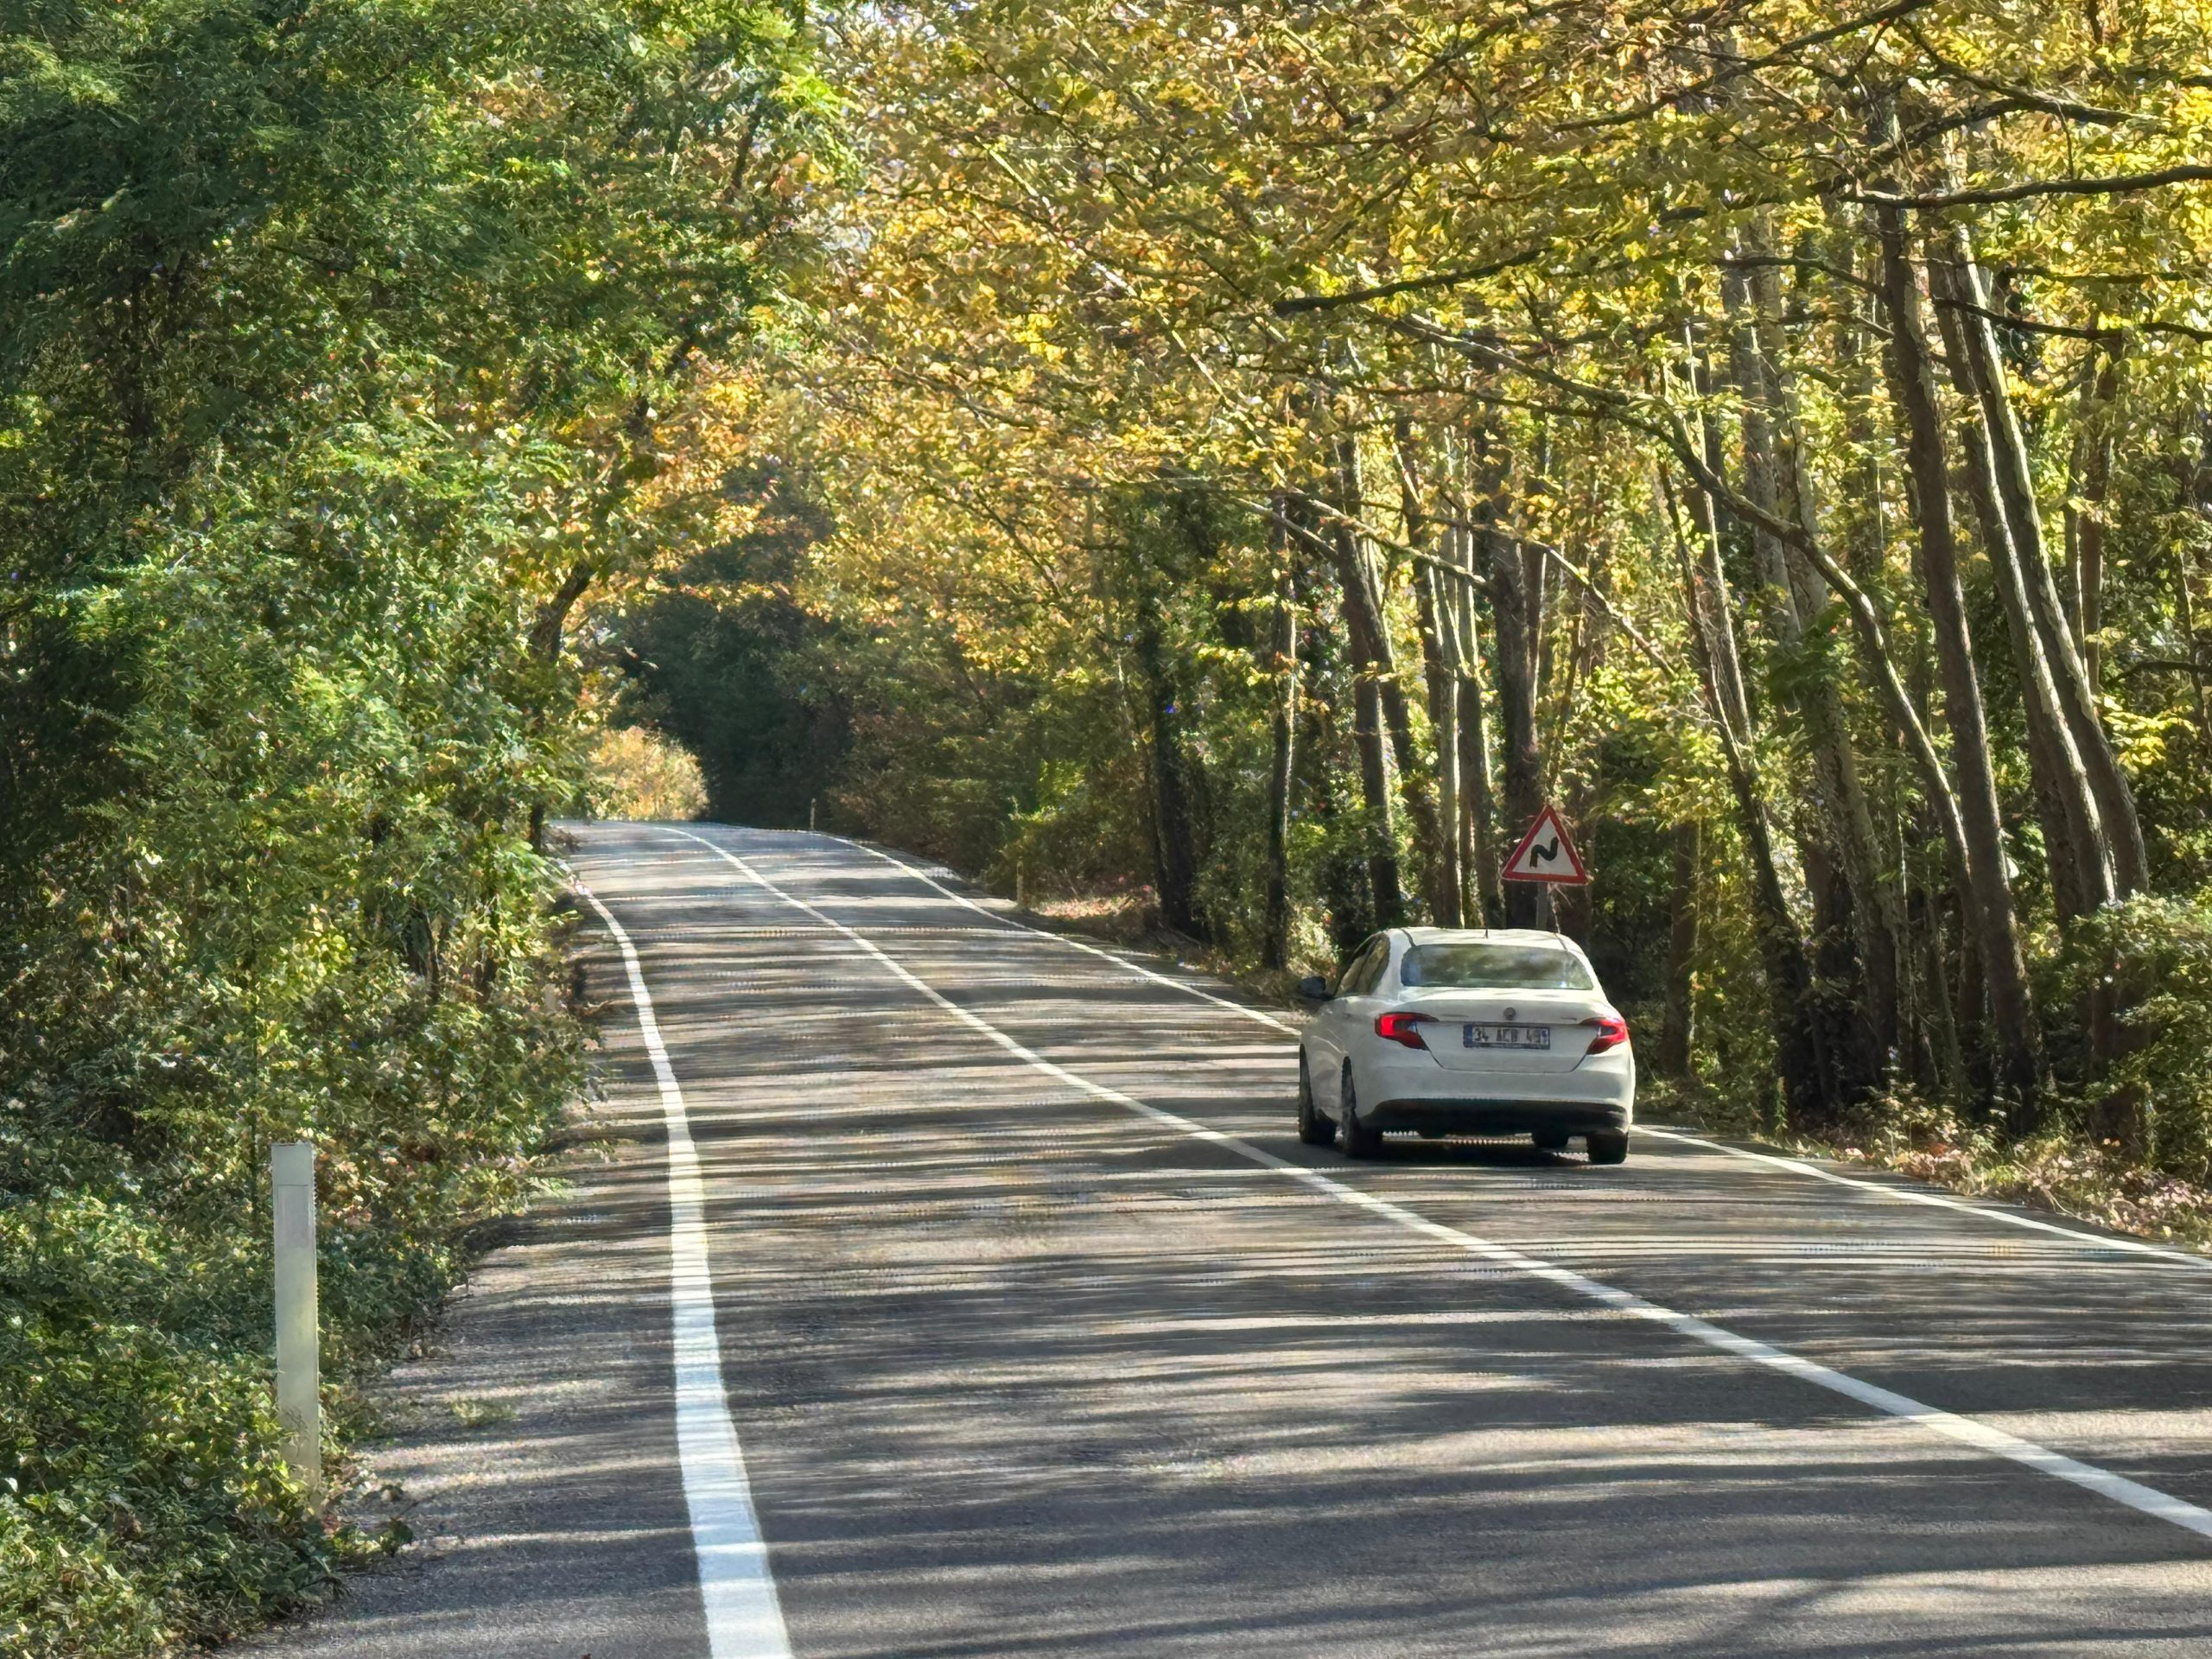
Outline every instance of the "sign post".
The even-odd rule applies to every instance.
[[[1558,886],[1587,885],[1589,875],[1555,806],[1546,804],[1507,860],[1501,872],[1502,879]]]
[[[319,1386],[319,1326],[316,1258],[317,1237],[312,1142],[293,1141],[271,1147],[276,1403],[286,1462],[315,1504],[321,1501]]]

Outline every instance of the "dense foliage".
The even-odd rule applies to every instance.
[[[775,454],[827,524],[776,588],[814,625],[747,636],[747,677],[839,728],[842,820],[936,849],[1026,890],[1145,882],[1166,922],[1251,963],[1316,963],[1381,920],[1550,918],[1543,895],[1497,882],[1500,854],[1548,798],[1564,807],[1599,872],[1558,918],[1590,938],[1641,1027],[1647,1067],[1754,1121],[1826,1133],[1904,1116],[1936,1135],[2075,1139],[2197,1181],[2212,1173],[2212,1135],[2183,1051],[2209,1008],[2193,964],[2208,914],[2208,553],[2212,548],[2205,273],[2212,238],[2212,29],[2176,0],[1908,0],[1850,16],[1789,0],[1685,10],[1586,0],[1534,9],[1455,0],[1337,8],[987,2],[849,13],[836,42],[868,150],[864,188],[826,209],[834,260],[780,371],[730,365],[707,391],[686,442],[724,459]]]
[[[553,871],[534,849],[543,811],[572,798],[588,682],[563,645],[580,597],[636,575],[695,515],[658,487],[659,410],[695,352],[728,352],[772,296],[826,102],[785,13],[716,0],[153,0],[130,5],[23,0],[0,8],[0,1649],[23,1654],[137,1654],[228,1630],[321,1578],[334,1548],[276,1460],[270,1393],[265,1151],[272,1139],[312,1137],[321,1147],[327,1369],[342,1387],[450,1282],[462,1226],[519,1192],[528,1157],[581,1079],[581,1050],[549,938]]]

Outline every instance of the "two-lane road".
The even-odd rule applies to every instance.
[[[583,825],[573,863],[599,912],[592,987],[611,1009],[610,1157],[488,1268],[458,1322],[456,1354],[409,1374],[416,1395],[489,1395],[516,1414],[503,1444],[432,1426],[396,1451],[442,1541],[429,1564],[365,1586],[285,1649],[376,1656],[681,1656],[1878,1654],[2212,1653],[2212,1270],[2196,1261],[1685,1139],[1644,1133],[1622,1169],[1494,1145],[1395,1141],[1370,1165],[1296,1142],[1288,1028],[1217,987],[1029,929],[937,874],[831,838],[713,826]]]

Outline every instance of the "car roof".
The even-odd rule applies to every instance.
[[[1586,965],[1590,963],[1587,954],[1577,942],[1551,930],[1510,928],[1448,928],[1429,925],[1402,926],[1394,931],[1404,939],[1408,949],[1428,944],[1503,944],[1558,950],[1575,957]]]
[[[1573,941],[1551,930],[1513,928],[1447,928],[1431,925],[1417,925],[1398,929],[1412,944],[1439,943],[1478,943],[1484,942],[1541,945],[1576,951],[1580,950]]]

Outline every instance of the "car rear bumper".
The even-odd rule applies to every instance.
[[[1443,1068],[1429,1055],[1386,1056],[1359,1068],[1358,1115],[1363,1122],[1381,1129],[1427,1129],[1448,1133],[1512,1135],[1560,1129],[1570,1134],[1625,1128],[1632,1122],[1636,1079],[1632,1052],[1624,1047],[1556,1072],[1497,1071],[1483,1075]]]
[[[1626,1129],[1632,1115],[1627,1104],[1597,1101],[1429,1099],[1389,1099],[1360,1109],[1361,1121],[1377,1130],[1416,1130],[1467,1135],[1522,1135],[1550,1130],[1569,1134]]]

